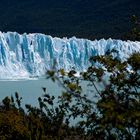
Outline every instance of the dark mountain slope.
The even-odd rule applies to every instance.
[[[135,14],[140,17],[140,0],[82,0],[41,0],[37,1],[33,0],[25,0],[21,1],[17,0],[1,0],[0,5],[0,31],[16,31],[20,33],[28,32],[39,32],[52,35],[53,36],[66,36],[70,37],[74,35],[78,37],[91,38],[89,39],[100,38],[104,37],[107,38],[111,37],[114,38],[121,38],[125,33],[129,31],[129,25],[130,27],[129,19],[131,15]]]

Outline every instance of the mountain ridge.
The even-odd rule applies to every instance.
[[[0,7],[0,15],[1,19],[0,26],[0,30],[5,32],[10,31],[16,31],[20,33],[24,33],[25,32],[29,33],[38,32],[43,33],[54,36],[65,37],[65,36],[70,37],[74,36],[79,37],[91,39],[110,38],[110,37],[118,39],[118,38],[122,38],[131,29],[129,19],[131,15],[136,14],[139,18],[140,14],[140,10],[139,5],[140,5],[140,1],[136,0],[122,0],[124,1],[118,0],[114,1],[110,0],[102,1],[104,0],[62,0],[58,1],[54,0],[42,0],[38,1],[32,0],[26,0],[22,1],[14,0],[6,0],[8,1],[1,0]]]

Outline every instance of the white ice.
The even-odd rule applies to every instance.
[[[0,32],[0,79],[22,79],[36,76],[40,76],[44,75],[47,69],[52,69],[54,66],[54,61],[57,69],[63,68],[67,71],[74,69],[80,71],[86,70],[89,65],[89,59],[91,56],[104,55],[108,51],[110,51],[114,49],[117,50],[117,57],[122,60],[124,60],[128,57],[134,52],[140,52],[140,42],[136,41],[135,42],[129,41],[125,41],[110,39],[106,40],[104,39],[91,41],[86,39],[79,39],[75,37],[69,38],[70,39],[64,38],[53,38],[47,35],[34,33],[35,34],[23,34],[21,35],[15,32],[10,32],[4,33]]]

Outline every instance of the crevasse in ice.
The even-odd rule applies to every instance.
[[[42,34],[23,34],[21,35],[15,32],[10,32],[4,33],[0,32],[0,78],[2,79],[19,78],[23,78],[33,76],[41,76],[45,73],[47,69],[52,69],[54,61],[55,60],[57,69],[63,68],[67,71],[74,69],[78,71],[82,71],[86,69],[89,65],[89,57],[99,55],[104,55],[108,51],[114,49],[118,51],[117,56],[122,60],[130,56],[134,52],[140,52],[140,42],[125,41],[109,39],[107,40],[104,39],[91,41],[86,39],[78,39],[74,37],[68,39],[66,38],[61,39],[59,38],[53,38],[49,36]]]

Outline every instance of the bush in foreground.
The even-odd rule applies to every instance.
[[[73,70],[67,73],[62,69],[57,72],[55,71],[48,71],[47,75],[54,81],[58,81],[63,87],[64,91],[61,96],[60,95],[56,101],[55,96],[51,96],[46,92],[46,88],[43,88],[44,96],[38,98],[39,107],[33,107],[30,105],[26,105],[26,111],[21,106],[21,99],[16,92],[15,98],[11,97],[12,98],[7,97],[3,100],[0,109],[0,139],[17,139],[42,140],[40,139],[58,140],[67,139],[65,140],[74,139],[83,139],[88,140],[97,139],[139,139],[140,135],[140,53],[134,53],[127,61],[123,62],[119,61],[117,58],[113,58],[111,54],[104,56],[100,56],[94,57],[90,59],[92,65],[97,62],[103,67],[96,67],[91,65],[86,72],[82,72],[80,77],[76,77],[75,74],[76,72]],[[87,97],[87,95],[82,93],[82,87],[80,83],[83,81],[86,81],[91,89],[94,88],[95,90],[94,92],[91,90],[90,94],[96,95],[97,100],[96,101],[92,98]],[[104,89],[98,89],[95,83],[100,82],[104,85]],[[73,126],[71,124],[71,120],[77,120],[77,125]],[[104,78],[107,74],[110,81],[106,83]],[[61,78],[59,77],[61,74]],[[57,100],[57,104],[55,103]]]

